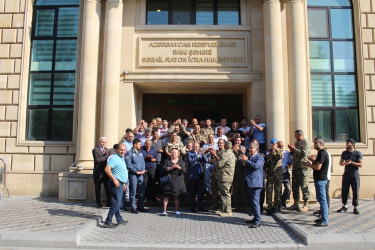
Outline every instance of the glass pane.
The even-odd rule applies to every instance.
[[[52,112],[52,119],[51,136],[51,140],[66,140],[68,141],[72,140],[73,122],[73,108],[54,108]]]
[[[332,96],[332,85],[331,76],[329,75],[322,75],[312,74],[311,77],[311,92],[312,106],[331,106],[333,105]]]
[[[322,38],[328,38],[328,33],[329,35],[328,28],[328,19],[327,10],[321,10],[309,9],[308,12],[308,25],[309,35],[312,39],[317,37]]]
[[[336,75],[335,78],[335,94],[336,106],[355,107],[357,107],[357,95],[355,85],[356,85],[355,76],[353,75]]]
[[[330,72],[331,70],[330,57],[330,50],[329,41],[310,41],[310,66],[311,72]]]
[[[351,14],[352,10],[350,9],[331,9],[331,22],[332,38],[352,39],[353,37],[352,16]]]
[[[308,0],[308,6],[351,6],[350,0]]]
[[[73,105],[74,103],[75,80],[75,73],[56,73],[55,76],[53,95],[53,104],[56,105]]]
[[[48,128],[47,130],[48,124],[48,110],[46,109],[32,109],[34,110],[29,110],[28,132],[28,139],[37,140],[43,140],[47,139],[47,134]]]
[[[312,119],[313,117],[313,137],[322,137],[326,140],[332,140],[332,135],[331,131],[332,127],[332,122],[331,111],[327,110],[313,110]]]
[[[76,68],[76,53],[77,41],[75,40],[58,40],[56,43],[56,47],[55,66],[55,70],[75,70]]]
[[[77,37],[78,31],[79,12],[79,8],[74,7],[76,8],[59,8],[57,35],[59,37]]]
[[[53,36],[54,20],[55,10],[53,9],[49,9],[47,10],[37,10],[37,14],[35,22],[35,36]]]
[[[51,81],[51,74],[31,74],[30,77],[29,99],[29,105],[50,105],[50,101]]]
[[[354,51],[354,42],[346,42],[342,41],[344,42],[333,42],[332,46],[333,46],[334,69],[335,72],[354,72],[355,68]]]
[[[52,70],[53,47],[53,41],[38,40],[34,40],[33,42],[32,49],[31,70],[32,71],[48,71]]]
[[[148,0],[147,5],[147,24],[149,25],[168,24],[168,0]]]
[[[190,24],[191,2],[189,1],[191,0],[183,0],[185,1],[177,0],[173,0],[172,3],[172,24]]]
[[[57,0],[37,0],[36,4],[34,5],[38,6],[55,5],[59,6],[64,5],[79,5],[79,0],[63,0],[65,1]]]
[[[213,15],[213,0],[197,0],[196,3],[196,24],[199,25],[212,25],[214,24]]]
[[[218,25],[239,25],[239,2],[236,0],[219,0],[217,1],[218,7]]]
[[[359,134],[358,112],[358,110],[356,109],[349,109],[345,110],[337,110],[336,113],[336,141],[344,141],[349,138],[352,138],[356,140],[356,141],[360,141]]]

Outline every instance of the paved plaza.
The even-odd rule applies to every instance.
[[[375,249],[375,202],[368,200],[360,200],[360,215],[355,215],[351,213],[339,214],[334,211],[340,207],[340,200],[332,200],[329,228],[317,228],[313,226],[316,217],[311,212],[305,213],[290,211],[284,211],[273,216],[262,216],[263,222],[261,227],[251,230],[244,220],[250,218],[246,213],[233,213],[233,217],[227,218],[222,218],[211,212],[203,213],[192,213],[186,208],[181,208],[181,215],[177,215],[170,211],[167,217],[161,216],[162,207],[151,207],[148,213],[133,214],[126,212],[122,212],[123,218],[129,221],[128,224],[109,229],[101,227],[109,209],[97,209],[93,203],[58,203],[56,198],[26,197],[15,196],[0,200],[0,249],[9,249],[67,248],[98,249],[120,248],[133,249],[244,249],[272,249],[276,248],[287,249],[328,249],[333,247],[343,249]],[[316,203],[310,210],[317,208]]]

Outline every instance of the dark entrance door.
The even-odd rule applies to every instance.
[[[161,117],[165,119],[173,121],[179,118],[184,118],[190,120],[195,117],[199,120],[203,120],[206,118],[211,118],[218,122],[222,118],[226,118],[228,121],[228,125],[232,121],[241,119],[243,115],[243,95],[239,94],[214,94],[210,95],[200,94],[143,94],[143,118],[147,121],[151,120],[154,117]]]

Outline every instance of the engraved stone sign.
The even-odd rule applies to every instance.
[[[139,40],[139,51],[138,66],[145,67],[247,67],[247,54],[246,37],[234,38],[203,38],[199,39],[195,38],[147,38],[141,37]]]

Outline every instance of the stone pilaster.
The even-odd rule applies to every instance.
[[[279,140],[285,140],[285,118],[284,105],[283,82],[283,67],[282,44],[281,13],[280,4],[279,0],[264,0],[263,6],[264,26],[265,59],[265,71],[266,93],[266,98],[265,102],[266,106],[267,122],[267,132],[268,138],[276,138]]]

